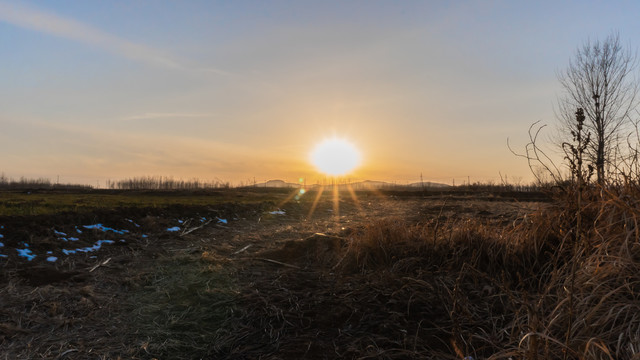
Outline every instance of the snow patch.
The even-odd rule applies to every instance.
[[[99,230],[105,232],[110,231],[121,235],[130,232],[127,230],[118,230],[108,227],[107,227],[102,224],[98,223],[99,224],[89,225],[84,225],[82,226],[86,229],[94,229]]]
[[[16,252],[17,250],[19,256],[27,258],[28,262],[29,261],[33,260],[36,256],[35,253],[34,255],[30,249],[16,249]]]
[[[112,244],[115,242],[112,240],[98,240],[93,246],[81,248],[71,249],[63,249],[62,251],[65,255],[74,254],[82,252],[87,253],[87,252],[91,252],[99,250],[101,248],[102,244]]]
[[[140,227],[140,225],[136,223],[132,220],[131,219],[127,219],[125,220],[133,224],[134,226],[139,227]]]
[[[72,237],[60,237],[60,239],[66,242],[71,241],[78,241],[79,239],[80,238]]]

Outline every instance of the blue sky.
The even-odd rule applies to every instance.
[[[314,144],[335,135],[349,139],[361,150],[363,163],[351,177],[405,182],[418,180],[421,172],[425,179],[449,183],[453,180],[498,181],[501,173],[527,181],[532,178],[526,164],[506,149],[507,136],[515,146],[524,146],[529,125],[538,120],[554,126],[554,104],[561,90],[556,76],[568,63],[575,48],[588,39],[603,38],[615,30],[632,50],[638,49],[638,6],[637,2],[533,1],[150,1],[0,1],[0,171],[11,177],[61,177],[61,181],[89,183],[132,176],[157,175],[230,181],[235,183],[278,178],[293,180],[303,176],[312,182],[322,177],[307,160]]]

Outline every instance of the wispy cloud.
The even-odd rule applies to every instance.
[[[169,119],[174,119],[197,118],[209,118],[215,116],[215,114],[205,113],[142,113],[144,114],[139,114],[123,117],[122,120],[127,121],[146,120]]]
[[[54,13],[38,8],[20,3],[11,3],[0,0],[0,22],[5,22],[23,28],[83,43],[105,51],[138,61],[171,68],[187,70],[200,71],[217,74],[228,75],[225,71],[213,68],[202,69],[189,67],[163,51],[119,37],[73,19],[63,17]]]

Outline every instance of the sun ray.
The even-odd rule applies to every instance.
[[[346,188],[354,202],[357,209],[362,212],[362,208],[355,193],[349,184],[341,184],[339,180],[346,174],[352,172],[360,163],[360,154],[357,148],[350,142],[344,139],[335,137],[324,140],[317,145],[310,154],[310,161],[315,166],[318,171],[330,176],[331,181],[331,185],[333,189],[331,197],[333,206],[333,218],[336,223],[340,223],[340,192]],[[308,218],[311,218],[322,195],[324,187],[321,187],[309,211]]]
[[[336,182],[334,180],[333,187],[333,211],[335,222],[338,223],[340,222],[340,218],[339,199],[339,191],[338,184],[334,183]]]
[[[298,188],[297,188],[292,192],[283,200],[279,203],[278,203],[277,207],[279,208],[283,206],[294,198],[294,197],[303,195],[304,194],[306,190],[302,187]]]
[[[346,186],[351,198],[352,198],[356,207],[359,212],[364,212],[359,200],[354,190],[351,185],[352,184],[347,184]]]
[[[321,185],[318,189],[318,191],[310,209],[309,214],[308,212],[307,219],[309,220],[311,219],[324,190],[324,186]]]

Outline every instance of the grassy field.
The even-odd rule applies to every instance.
[[[173,205],[183,205],[204,206],[235,202],[252,202],[275,201],[282,198],[282,194],[287,192],[274,189],[268,189],[256,192],[231,190],[171,191],[135,191],[113,190],[90,190],[82,192],[61,190],[61,191],[50,190],[30,191],[26,190],[16,191],[0,191],[0,216],[7,215],[32,215],[55,214],[66,212],[86,212],[94,210],[120,208],[141,208],[150,207],[161,208]]]
[[[621,188],[583,194],[578,208],[575,193],[557,194],[553,201],[541,202],[530,194],[446,193],[349,193],[308,193],[296,199],[294,191],[221,190],[211,193],[159,192],[5,193],[2,202],[41,201],[28,212],[10,212],[0,216],[2,287],[0,291],[0,358],[117,359],[334,359],[471,359],[618,359],[639,357],[640,344],[640,247],[638,243],[638,210],[634,188]],[[33,260],[18,254],[28,248]],[[95,249],[97,241],[112,241]]]

